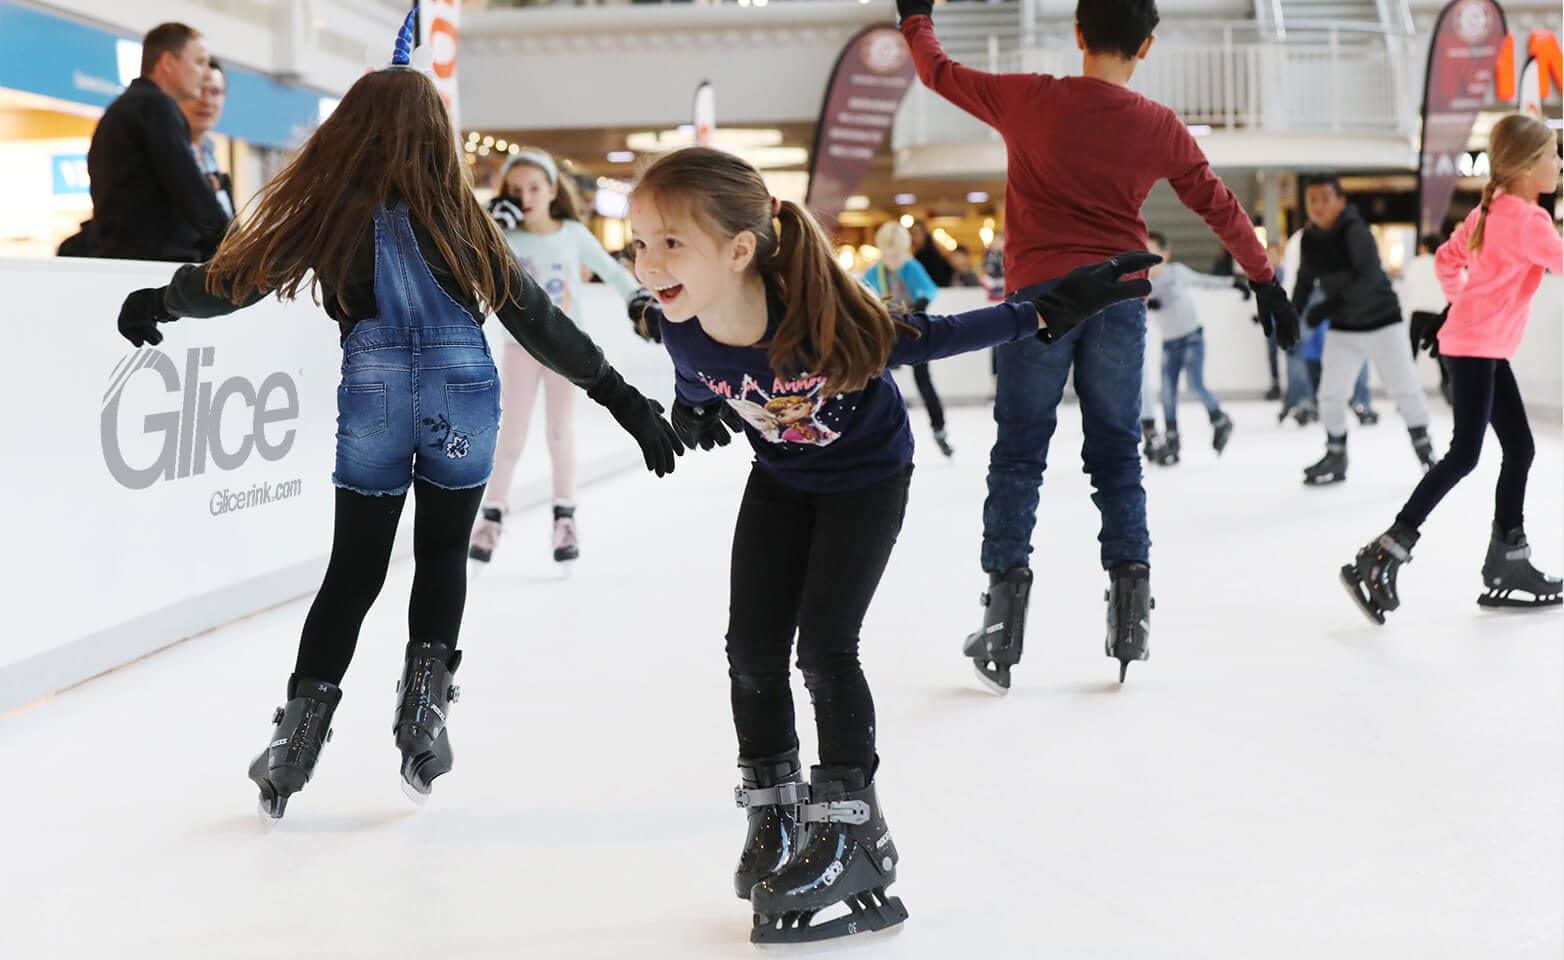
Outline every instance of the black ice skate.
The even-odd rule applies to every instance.
[[[1176,427],[1170,426],[1166,433],[1165,442],[1156,463],[1162,466],[1169,466],[1176,465],[1180,462],[1181,452],[1181,441],[1179,431]]]
[[[1150,612],[1156,605],[1149,588],[1149,566],[1138,563],[1128,563],[1114,568],[1110,573],[1110,586],[1104,597],[1107,604],[1106,655],[1120,660],[1120,684],[1124,681],[1130,662],[1149,659],[1149,624]]]
[[[955,452],[953,446],[949,442],[947,432],[943,427],[932,431],[934,440],[942,455],[948,458],[952,457]]]
[[[1368,404],[1352,404],[1351,409],[1361,425],[1366,427],[1377,425],[1380,419],[1379,414]]]
[[[1165,442],[1156,428],[1156,421],[1152,419],[1144,419],[1140,422],[1143,441],[1142,452],[1145,459],[1148,463],[1156,463],[1162,454],[1165,447]]]
[[[886,888],[894,882],[898,855],[878,805],[873,783],[866,783],[862,770],[845,767],[815,767],[811,769],[810,801],[799,809],[803,828],[797,853],[781,871],[756,883],[751,894],[754,924],[750,940],[757,943],[807,942],[881,930],[904,922],[908,913],[899,898],[887,896]],[[817,913],[840,904],[850,912],[815,924]]]
[[[1425,473],[1437,463],[1432,440],[1428,435],[1426,426],[1409,428],[1409,434],[1414,451]]]
[[[1329,436],[1325,457],[1304,469],[1304,484],[1312,486],[1320,486],[1344,482],[1347,476],[1346,435]]]
[[[1282,399],[1282,390],[1279,382],[1273,381],[1264,395],[1264,400],[1269,401],[1277,401]]]
[[[342,696],[339,687],[332,683],[294,675],[288,682],[288,700],[285,706],[276,708],[273,718],[274,728],[269,746],[257,756],[249,767],[249,777],[260,788],[259,811],[264,818],[275,820],[282,818],[289,798],[304,787],[310,779],[323,746],[331,740],[331,718]]]
[[[783,754],[759,759],[740,758],[738,763],[741,783],[734,791],[736,806],[746,809],[748,821],[746,838],[734,875],[735,892],[740,899],[748,900],[756,883],[780,870],[792,857],[798,841],[798,808],[808,797],[808,786],[802,782],[798,751],[794,749]]]
[[[446,727],[450,705],[459,699],[460,689],[450,681],[461,660],[461,651],[452,653],[446,645],[419,642],[409,646],[402,679],[397,686],[398,703],[393,729],[396,744],[402,755],[401,773],[404,793],[417,804],[428,798],[434,779],[448,772],[454,763]]]
[[[1029,593],[1033,578],[1032,571],[1026,567],[1016,567],[1002,574],[990,573],[990,589],[980,596],[984,609],[983,629],[968,635],[963,648],[964,655],[972,658],[978,676],[991,690],[1002,695],[1010,690],[1010,670],[1021,658]]]
[[[468,555],[471,560],[484,564],[491,562],[493,554],[502,531],[503,515],[501,508],[491,507],[484,507],[473,533]]]
[[[1400,565],[1410,562],[1410,553],[1419,536],[1418,532],[1397,523],[1383,534],[1363,547],[1352,564],[1343,565],[1340,570],[1341,581],[1364,614],[1374,623],[1384,625],[1386,613],[1398,609],[1397,574]]]
[[[553,557],[555,562],[566,566],[566,570],[579,558],[579,551],[575,521],[575,507],[556,504],[553,508],[554,527],[553,540]]]
[[[1531,551],[1523,529],[1518,527],[1506,532],[1494,526],[1482,573],[1487,592],[1479,597],[1477,602],[1484,607],[1513,607],[1526,608],[1560,605],[1564,600],[1564,582],[1559,578],[1548,576],[1537,570],[1529,561]]]
[[[1218,410],[1210,415],[1210,419],[1213,431],[1212,445],[1215,452],[1220,456],[1229,442],[1233,429],[1233,421],[1222,411]]]

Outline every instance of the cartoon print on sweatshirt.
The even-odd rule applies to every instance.
[[[793,380],[774,379],[771,392],[764,391],[752,377],[745,375],[736,396],[729,383],[700,373],[696,374],[701,382],[716,395],[723,398],[758,433],[769,442],[777,444],[789,443],[827,446],[841,435],[822,423],[821,417],[828,403],[819,396],[825,382],[825,377],[805,373]]]

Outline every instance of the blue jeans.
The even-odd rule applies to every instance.
[[[1169,429],[1173,429],[1177,421],[1178,390],[1180,374],[1187,371],[1190,390],[1201,400],[1209,415],[1214,416],[1221,411],[1216,399],[1205,386],[1203,380],[1205,349],[1202,329],[1196,331],[1163,344],[1162,389],[1165,423]]]
[[[1150,543],[1141,470],[1139,414],[1146,318],[1144,302],[1132,301],[1106,309],[1047,346],[1032,336],[994,349],[998,379],[994,413],[998,436],[991,450],[981,558],[982,568],[992,574],[1027,565],[1049,445],[1057,424],[1057,411],[1072,364],[1084,435],[1081,458],[1095,490],[1092,498],[1101,515],[1101,560],[1104,570],[1129,562],[1148,563]],[[1011,295],[1012,301],[1038,295],[1052,284],[1040,284]]]
[[[378,316],[358,322],[343,342],[342,378],[338,390],[338,427],[334,485],[360,494],[405,494],[415,478],[449,490],[482,487],[492,471],[500,409],[500,388],[497,373],[479,322],[441,288],[420,254],[404,205],[376,212],[375,295]]]

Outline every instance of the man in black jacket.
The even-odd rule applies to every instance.
[[[1305,484],[1316,485],[1340,482],[1346,479],[1347,400],[1364,361],[1371,361],[1407,425],[1415,453],[1425,470],[1435,462],[1432,443],[1427,434],[1429,416],[1426,401],[1418,384],[1399,301],[1382,266],[1374,236],[1356,208],[1349,206],[1338,178],[1318,176],[1305,189],[1309,224],[1302,233],[1299,273],[1292,303],[1301,311],[1317,284],[1326,298],[1318,310],[1332,322],[1325,336],[1318,404],[1328,438],[1326,457],[1305,469]]]
[[[209,55],[200,34],[184,24],[164,23],[147,34],[143,42],[142,73],[106,110],[95,131],[87,154],[94,210],[90,234],[92,255],[111,258],[198,262],[212,256],[229,221],[196,163],[189,126],[175,99],[198,99],[209,70]]]

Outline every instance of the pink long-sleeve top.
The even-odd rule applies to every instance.
[[[1523,336],[1531,304],[1545,270],[1564,274],[1564,243],[1547,212],[1538,205],[1507,193],[1498,193],[1490,203],[1482,250],[1474,253],[1468,249],[1469,239],[1482,210],[1475,208],[1437,252],[1435,266],[1440,285],[1451,306],[1450,313],[1439,334],[1439,348],[1442,355],[1502,359],[1512,357]]]

